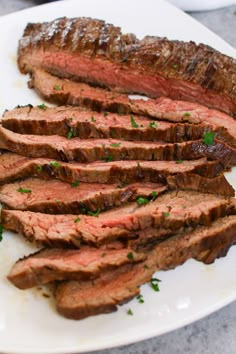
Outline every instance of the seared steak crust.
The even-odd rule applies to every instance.
[[[116,269],[116,268],[128,263],[134,263],[142,261],[146,259],[145,255],[140,253],[138,254],[129,248],[104,250],[90,247],[83,247],[78,250],[52,249],[43,249],[22,259],[17,261],[9,273],[8,278],[15,286],[21,289],[27,289],[39,285],[45,284],[57,280],[86,280],[98,277],[103,271]],[[133,257],[129,257],[131,253]]]
[[[192,191],[172,191],[160,196],[154,201],[144,206],[140,206],[136,203],[131,203],[119,208],[102,213],[97,217],[79,215],[79,221],[75,223],[77,215],[49,215],[27,211],[7,210],[2,210],[1,217],[1,222],[5,229],[17,232],[23,234],[28,240],[35,240],[45,245],[52,245],[56,247],[61,244],[73,244],[77,247],[81,243],[91,244],[96,246],[110,242],[118,238],[131,239],[139,236],[140,232],[146,232],[149,228],[156,229],[156,234],[152,229],[155,239],[175,233],[185,227],[195,227],[200,224],[209,226],[213,220],[223,216],[235,213],[235,200],[209,194],[205,194]]]
[[[90,183],[131,183],[137,181],[159,183],[166,183],[168,176],[180,173],[186,175],[190,173],[197,174],[204,177],[213,178],[219,175],[224,169],[223,165],[218,161],[208,161],[204,158],[196,160],[184,161],[126,161],[124,165],[124,161],[100,162],[96,162],[88,164],[84,164],[73,162],[66,163],[57,161],[60,166],[53,166],[51,159],[43,158],[31,158],[11,153],[5,153],[0,156],[0,184],[12,182],[18,179],[33,176],[46,179],[49,178],[55,178],[67,182],[72,183],[77,180],[81,182]]]
[[[232,148],[223,142],[216,140],[211,145],[207,145],[201,140],[191,141],[173,144],[160,142],[134,142],[115,139],[90,139],[82,140],[78,138],[68,139],[56,135],[48,136],[24,135],[12,132],[0,126],[0,149],[6,149],[13,152],[31,157],[44,157],[66,161],[91,162],[99,160],[111,161],[122,160],[181,160],[196,159],[202,157],[207,157],[214,160],[220,160],[224,167],[229,167],[236,164],[236,149]]]
[[[230,58],[203,44],[197,45],[191,42],[170,41],[164,38],[146,37],[140,41],[133,35],[128,34],[122,35],[120,28],[107,24],[103,21],[87,18],[72,19],[62,18],[46,23],[28,24],[20,41],[18,51],[18,65],[20,70],[25,73],[34,71],[37,67],[42,68],[61,77],[67,77],[106,87],[115,90],[124,92],[144,94],[150,97],[167,96],[176,99],[185,99],[191,101],[197,101],[204,104],[227,112],[234,115],[236,102],[236,64],[234,59]]]
[[[76,319],[81,319],[90,316],[117,310],[117,306],[138,295],[140,291],[139,287],[152,279],[154,271],[171,269],[183,263],[190,258],[197,258],[206,263],[211,263],[218,257],[224,256],[232,244],[236,243],[236,216],[229,216],[216,220],[210,227],[202,226],[197,228],[196,230],[172,237],[163,242],[159,243],[155,248],[148,253],[148,257],[143,263],[127,265],[112,272],[104,272],[98,279],[78,282],[76,281],[64,282],[57,287],[56,294],[57,310],[65,317]]]

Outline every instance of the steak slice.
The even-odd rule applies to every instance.
[[[213,178],[219,175],[224,169],[223,165],[218,161],[209,161],[205,158],[187,161],[125,161],[99,162],[95,162],[88,164],[84,164],[73,162],[68,163],[64,162],[57,162],[57,166],[53,166],[51,159],[43,158],[31,158],[16,154],[6,152],[0,156],[0,184],[12,182],[20,178],[35,176],[46,179],[52,177],[67,182],[72,183],[77,180],[81,182],[90,183],[131,183],[137,181],[159,183],[166,183],[168,176],[180,173],[185,174],[193,173],[205,177]]]
[[[146,259],[145,254],[137,253],[128,248],[107,250],[88,247],[83,247],[79,250],[51,249],[43,249],[20,260],[15,263],[8,276],[8,279],[17,287],[21,289],[27,289],[39,285],[45,284],[57,280],[86,280],[98,277],[101,272],[108,270],[113,270],[120,266],[129,263],[134,263],[142,261]]]
[[[111,138],[127,140],[148,141],[182,142],[182,141],[200,139],[204,136],[204,132],[213,131],[213,126],[202,123],[193,125],[189,123],[173,123],[165,121],[161,121],[155,122],[146,117],[114,114],[105,112],[101,113],[76,107],[53,107],[51,108],[38,105],[39,107],[26,106],[17,108],[13,110],[5,112],[1,122],[3,127],[18,133],[24,134],[47,135],[58,135],[66,137],[78,137],[82,139],[95,138]]]
[[[126,240],[136,238],[141,234],[151,229],[154,238],[159,239],[164,235],[173,234],[185,227],[195,227],[199,225],[210,225],[212,221],[220,217],[230,214],[235,213],[236,206],[234,198],[225,198],[221,196],[200,193],[192,191],[172,191],[160,196],[155,200],[146,205],[140,206],[136,203],[130,203],[125,206],[101,213],[96,217],[81,215],[77,219],[77,215],[49,215],[27,211],[7,210],[2,210],[1,215],[1,223],[5,229],[13,231],[22,234],[31,241],[34,240],[43,244],[56,247],[62,244],[73,244],[77,247],[81,243],[91,244],[97,246],[108,243],[119,238]],[[153,230],[156,229],[156,234]]]
[[[70,214],[89,213],[94,212],[95,215],[101,211],[124,204],[139,197],[151,197],[153,190],[157,195],[167,190],[167,185],[150,183],[142,184],[136,183],[121,187],[123,186],[112,184],[95,184],[80,183],[76,181],[72,185],[54,179],[45,181],[35,178],[28,178],[28,179],[10,184],[3,185],[0,189],[0,202],[9,209],[24,210],[53,214]]]
[[[236,146],[236,123],[234,119],[225,113],[211,109],[194,102],[180,101],[162,97],[155,99],[130,99],[127,95],[110,92],[100,88],[77,82],[66,79],[61,79],[46,72],[40,70],[36,70],[33,75],[30,82],[30,87],[35,89],[40,96],[53,103],[75,105],[89,108],[99,112],[104,111],[118,112],[120,114],[133,114],[152,117],[154,119],[160,119],[176,123],[187,123],[197,125],[191,129],[185,124],[189,138],[192,133],[191,139],[197,138],[197,134],[201,134],[201,129],[204,129],[204,125],[209,127],[216,133],[216,137],[221,140],[226,141],[229,145]],[[11,127],[11,130],[22,129],[22,122],[21,127],[12,118],[11,122],[8,120],[6,127]],[[45,116],[49,109],[43,105],[44,110],[41,114]],[[31,131],[30,126],[25,124],[25,131]],[[59,87],[62,89],[55,91],[53,87]],[[11,117],[11,111],[5,117]],[[182,131],[181,140],[184,133]],[[177,128],[180,129],[180,124]]]
[[[212,263],[218,257],[225,255],[225,251],[236,242],[236,216],[229,216],[216,220],[210,227],[206,226],[198,227],[196,230],[172,237],[163,242],[159,243],[153,250],[148,253],[148,257],[144,262],[137,264],[130,264],[112,271],[101,273],[100,277],[94,280],[82,281],[71,281],[62,283],[57,286],[56,293],[56,302],[59,313],[66,317],[76,319],[81,319],[93,315],[111,312],[117,310],[117,305],[122,304],[133,298],[139,294],[141,285],[151,280],[155,271],[171,269],[182,264],[190,258],[199,258],[199,254],[205,256],[201,256],[201,261],[208,263]]]
[[[44,157],[66,161],[91,162],[99,160],[111,161],[112,160],[175,160],[183,160],[196,159],[201,157],[205,157],[215,160],[220,160],[224,167],[229,167],[236,164],[236,149],[235,149],[220,141],[216,140],[210,145],[206,145],[202,140],[191,141],[173,144],[160,142],[135,142],[112,139],[90,139],[82,140],[78,138],[68,139],[55,135],[49,136],[23,135],[12,132],[0,126],[0,149],[5,149],[18,154],[33,157]]]
[[[81,18],[73,19],[61,18],[51,22],[43,23],[28,24],[19,43],[18,52],[18,66],[23,73],[32,72],[39,67],[51,73],[59,76],[103,86],[116,91],[132,93],[144,94],[150,97],[168,96],[174,99],[185,99],[189,101],[198,102],[210,107],[214,107],[234,115],[236,110],[236,95],[235,91],[236,79],[235,75],[236,69],[236,63],[234,59],[222,54],[210,47],[202,44],[197,45],[193,42],[170,41],[164,38],[152,37],[146,37],[140,41],[134,35],[121,33],[121,29],[102,21],[89,18]],[[59,87],[55,87],[56,92]]]

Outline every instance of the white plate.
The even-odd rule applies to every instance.
[[[9,353],[64,353],[77,353],[127,344],[162,334],[192,322],[222,307],[236,299],[236,284],[235,280],[236,260],[236,248],[233,247],[226,258],[216,261],[213,265],[207,266],[192,260],[172,271],[158,273],[158,277],[162,280],[160,293],[155,292],[147,285],[142,287],[145,303],[141,305],[135,299],[130,303],[119,308],[118,312],[107,315],[102,315],[77,322],[62,318],[55,311],[53,299],[45,299],[39,291],[20,291],[9,284],[5,278],[12,264],[20,257],[33,251],[33,247],[25,242],[22,237],[5,232],[4,239],[0,244],[0,352]],[[1,33],[0,46],[0,66],[1,70],[0,93],[0,111],[21,104],[37,104],[41,102],[34,92],[28,89],[26,85],[27,79],[24,75],[20,75],[15,62],[16,58],[17,43],[27,22],[50,20],[62,16],[89,16],[104,19],[114,24],[122,26],[124,32],[129,31],[136,33],[140,37],[147,34],[189,40],[202,41],[232,56],[236,55],[234,49],[201,25],[168,3],[160,0],[147,0],[143,1],[131,0],[93,0],[79,1],[75,0],[58,2],[9,15],[0,19],[0,29]],[[133,309],[134,316],[127,316],[127,308]],[[231,173],[230,177],[231,181],[235,180],[235,174]]]

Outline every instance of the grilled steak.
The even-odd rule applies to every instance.
[[[209,227],[202,226],[193,231],[172,237],[160,243],[148,254],[148,258],[143,262],[138,264],[130,264],[112,271],[102,273],[98,279],[91,281],[76,281],[64,282],[57,287],[56,295],[57,309],[65,317],[76,319],[81,319],[90,316],[117,310],[117,306],[138,295],[140,291],[139,287],[151,279],[155,271],[170,269],[182,264],[189,258],[199,258],[199,253],[202,262],[211,263],[218,257],[222,256],[229,247],[236,242],[236,216],[228,216],[230,217],[221,218],[216,221]]]
[[[137,181],[160,183],[166,183],[168,176],[179,173],[184,174],[194,173],[206,177],[213,178],[219,175],[224,169],[220,161],[208,161],[204,158],[198,160],[182,161],[126,161],[98,162],[88,164],[84,164],[73,162],[68,163],[62,162],[58,162],[59,166],[53,166],[50,159],[44,158],[30,158],[12,153],[5,153],[0,156],[0,184],[12,182],[20,178],[35,176],[42,178],[47,178],[52,177],[67,182],[72,183],[77,180],[81,182],[90,183],[131,183]]]
[[[85,213],[96,212],[124,204],[139,197],[151,197],[152,192],[159,194],[167,190],[167,185],[150,183],[142,184],[136,183],[131,185],[123,186],[112,184],[93,184],[81,183],[77,180],[71,184],[52,179],[45,181],[35,178],[30,178],[22,181],[4,185],[0,189],[0,202],[10,209],[23,210],[28,210],[53,214],[74,214]]]
[[[49,249],[44,249],[21,260],[17,261],[9,273],[8,278],[15,286],[21,289],[25,289],[44,284],[57,280],[63,280],[67,279],[78,280],[86,280],[98,277],[101,272],[108,270],[112,270],[124,264],[140,262],[146,259],[145,255],[140,253],[138,254],[131,249],[128,248],[108,250],[87,247],[83,247],[79,250]]]
[[[219,159],[224,166],[228,167],[236,164],[236,149],[232,148],[223,142],[216,140],[211,144],[207,145],[201,140],[191,141],[173,144],[160,142],[135,142],[112,139],[90,139],[82,140],[78,138],[68,139],[56,135],[48,136],[24,135],[12,132],[0,126],[0,149],[6,149],[13,152],[31,157],[44,157],[66,161],[92,162],[98,160],[103,160],[107,161],[116,160],[175,160],[184,159],[182,160],[195,159],[202,157],[207,157],[211,159]]]
[[[179,100],[173,100],[163,97],[156,99],[132,99],[127,95],[108,91],[104,89],[73,81],[66,79],[61,79],[46,72],[41,70],[36,70],[32,76],[29,86],[35,89],[40,96],[53,103],[57,103],[61,105],[66,104],[83,107],[86,107],[99,112],[104,111],[117,112],[120,114],[133,114],[152,117],[152,119],[160,119],[172,122],[179,123],[187,122],[193,124],[199,124],[201,123],[213,126],[220,138],[235,144],[236,130],[236,124],[233,118],[222,112],[202,106],[198,103]],[[54,90],[54,87],[60,87],[60,90]],[[42,107],[47,108],[44,104]]]
[[[202,44],[198,45],[192,42],[171,41],[155,37],[146,37],[140,41],[133,35],[122,34],[120,28],[107,24],[103,21],[86,18],[69,19],[61,18],[48,23],[28,24],[20,41],[18,51],[18,66],[23,73],[32,72],[37,68],[42,68],[61,77],[71,78],[106,87],[113,90],[124,92],[144,94],[150,97],[167,96],[176,99],[184,99],[201,103],[210,107],[214,107],[234,115],[236,110],[235,76],[236,66],[235,60],[220,53],[208,46]]]
[[[97,245],[108,243],[119,238],[125,239],[138,237],[140,232],[152,228],[156,229],[156,235],[152,229],[153,237],[160,238],[164,235],[170,234],[188,226],[195,227],[200,224],[205,225],[210,225],[212,221],[220,217],[230,214],[235,213],[235,198],[227,199],[221,196],[200,193],[192,191],[171,191],[159,197],[155,200],[146,205],[142,206],[135,202],[100,214],[96,217],[81,215],[77,219],[77,215],[50,215],[31,212],[12,210],[2,210],[1,217],[1,222],[5,229],[13,231],[22,234],[29,240],[35,240],[45,245],[52,245],[56,247],[61,244],[73,244],[77,246],[81,243]]]
[[[127,140],[178,142],[189,140],[201,139],[205,132],[213,131],[213,126],[204,124],[176,123],[172,123],[164,121],[155,122],[145,117],[138,116],[122,115],[107,113],[99,113],[74,107],[57,107],[41,109],[38,107],[25,106],[6,112],[1,120],[1,123],[3,127],[18,133],[24,134],[47,135],[58,135],[70,138],[75,136],[82,139],[93,138],[113,138]],[[216,134],[217,139],[219,134]]]

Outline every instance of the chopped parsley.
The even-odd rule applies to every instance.
[[[46,110],[47,106],[43,103],[39,105],[38,104],[38,108],[42,110]]]
[[[75,181],[71,183],[71,187],[76,187],[80,185],[80,184],[79,180],[75,180]]]
[[[139,206],[145,205],[149,203],[149,200],[146,198],[142,197],[138,197],[137,200],[136,200]]]
[[[157,292],[160,291],[158,283],[162,281],[156,278],[152,278],[150,281],[150,284],[153,290]]]
[[[188,117],[192,115],[188,112],[186,112],[185,111],[184,116]]]
[[[129,308],[127,312],[128,315],[133,315],[133,311]]]
[[[53,89],[54,87],[54,90],[59,91],[62,89],[61,86],[57,85],[54,85]]]
[[[2,241],[3,237],[2,238],[3,230],[4,230],[3,225],[0,224],[0,241]]]
[[[170,215],[170,213],[168,212],[163,212],[163,216],[165,217],[169,217]]]
[[[78,217],[74,219],[74,223],[76,223],[80,221],[81,220],[80,217]]]
[[[102,258],[106,256],[106,253],[104,251],[101,255]]]
[[[132,252],[130,252],[127,254],[127,258],[130,260],[133,260],[134,258],[134,256]]]
[[[71,139],[71,138],[76,136],[76,134],[74,128],[70,127],[69,131],[67,135],[67,139]]]
[[[138,302],[141,304],[145,303],[144,302],[143,295],[139,294],[137,297]]]
[[[157,198],[158,194],[156,191],[153,191],[151,194],[151,198],[152,196],[151,201],[153,201]]]
[[[176,70],[177,68],[178,70],[178,65],[176,64],[174,64],[173,63],[172,68]]]
[[[213,144],[215,136],[215,132],[204,132],[203,141],[203,143],[207,145],[208,146]]]
[[[91,120],[91,122],[96,122],[96,120],[92,115]]]
[[[87,213],[89,216],[98,217],[99,213],[100,215],[101,210],[99,207],[96,212],[94,212],[88,211]]]
[[[121,143],[113,143],[109,145],[112,147],[120,147]]]
[[[110,162],[113,161],[113,157],[110,155],[106,156],[102,159],[106,162]]]
[[[61,164],[59,162],[55,161],[51,161],[49,164],[50,166],[55,167],[61,167]]]
[[[130,116],[131,124],[132,127],[134,128],[138,128],[139,126],[136,122],[133,116]]]
[[[157,128],[157,123],[155,122],[150,122],[149,127],[152,128]]]
[[[104,112],[104,117],[108,116],[108,113],[106,112]]]
[[[182,159],[179,160],[178,161],[177,159],[176,164],[180,164],[184,162],[183,161]]]
[[[31,193],[31,190],[29,189],[25,189],[21,187],[17,189],[18,192],[23,193]]]
[[[144,266],[145,269],[149,269],[149,267],[146,263]]]
[[[37,166],[37,170],[40,174],[41,173],[43,169],[42,165],[38,164]]]

